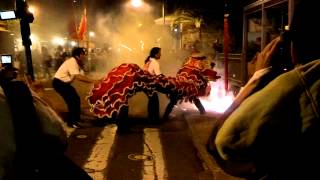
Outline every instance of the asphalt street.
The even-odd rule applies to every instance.
[[[146,99],[143,95],[139,94],[132,98],[129,103],[130,107],[129,113],[132,123],[131,132],[126,134],[118,134],[116,131],[117,127],[114,122],[107,119],[97,119],[89,110],[89,106],[85,99],[85,97],[91,87],[87,84],[77,82],[73,84],[79,93],[81,98],[81,104],[82,110],[81,121],[86,122],[88,127],[77,129],[67,128],[68,136],[68,147],[66,151],[66,155],[89,174],[94,180],[113,179],[135,180],[146,179],[158,179],[209,180],[213,179],[224,180],[235,180],[238,179],[227,175],[218,168],[211,156],[206,153],[204,146],[206,140],[209,134],[215,118],[215,114],[200,115],[198,111],[181,108],[175,108],[170,119],[160,124],[155,124],[149,121],[146,117]],[[50,87],[50,82],[45,82],[44,87],[43,96],[49,103],[63,118],[66,116],[67,110],[62,98]],[[166,96],[160,96],[160,112],[162,112],[167,102]]]

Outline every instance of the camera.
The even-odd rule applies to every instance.
[[[0,80],[12,80],[16,78],[17,78],[17,69],[13,67],[12,56],[13,55],[0,55],[1,66],[0,73]]]
[[[16,19],[17,18],[15,12],[16,11],[10,10],[6,11],[0,11],[0,20],[9,20]]]
[[[0,56],[1,66],[4,68],[10,68],[14,67],[11,65],[13,64],[12,59],[12,55],[2,55]]]

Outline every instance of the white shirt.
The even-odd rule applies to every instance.
[[[159,75],[161,74],[160,67],[158,60],[157,60],[154,58],[150,58],[150,62],[148,62],[149,64],[147,71],[151,74],[154,75]]]
[[[68,83],[72,82],[75,76],[75,75],[84,74],[83,70],[81,69],[76,60],[74,57],[71,57],[63,62],[63,63],[59,68],[56,73],[55,72],[54,78],[56,78],[64,82]]]

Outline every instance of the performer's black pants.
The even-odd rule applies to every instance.
[[[128,112],[129,114],[129,107],[127,106],[122,106],[117,117],[116,118],[116,122],[118,127],[118,131],[120,132],[124,132],[129,130],[131,125],[129,121]]]
[[[178,101],[179,100],[175,98],[175,97],[174,95],[171,99],[170,97],[170,101],[167,106],[165,110],[165,112],[163,116],[163,119],[168,119],[170,114],[172,111],[175,105],[176,105]],[[198,110],[199,110],[200,114],[205,114],[205,109],[201,102],[198,98],[195,98],[192,102],[194,103]]]
[[[149,120],[151,120],[153,122],[157,122],[161,119],[159,119],[160,114],[159,109],[159,98],[157,93],[154,93],[150,98],[149,96],[148,105],[148,116]]]
[[[54,78],[52,84],[53,84],[53,88],[62,96],[67,105],[69,113],[68,114],[67,124],[72,124],[76,123],[80,120],[81,106],[80,102],[80,98],[76,90],[70,83],[66,83],[56,78]]]
[[[199,110],[200,114],[205,114],[205,109],[200,100],[201,99],[195,98],[193,101],[193,102],[197,108]]]
[[[174,107],[177,103],[178,100],[175,98],[170,98],[170,100],[165,110],[165,112],[163,116],[163,119],[166,120],[168,119],[170,114],[172,111]]]

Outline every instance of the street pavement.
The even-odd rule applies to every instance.
[[[218,114],[208,112],[208,113],[204,115],[200,115],[197,111],[192,111],[176,110],[177,113],[174,115],[182,117],[186,122],[190,132],[192,138],[193,144],[197,151],[198,156],[202,162],[202,167],[207,171],[212,173],[213,179],[220,180],[240,180],[240,178],[236,178],[228,175],[223,172],[218,166],[215,162],[211,155],[207,153],[205,146],[212,129],[217,118]],[[44,98],[62,117],[66,117],[67,108],[62,98],[52,89],[50,81],[41,81],[42,89],[41,93]],[[81,121],[88,122],[96,119],[93,114],[89,110],[89,106],[85,99],[85,97],[91,87],[90,85],[84,83],[78,82],[73,83],[81,97],[81,106],[82,110]],[[140,114],[145,113],[138,110],[142,108],[130,108],[130,114]],[[104,131],[104,133],[111,134],[115,135],[115,127],[110,126],[113,128]],[[70,128],[65,129],[70,136],[73,133],[74,129]],[[162,105],[167,103],[161,103],[162,99],[160,96],[160,109],[164,109],[164,105]],[[99,164],[95,164],[88,169],[99,168]],[[104,146],[108,145],[104,142],[99,144]],[[137,100],[139,104],[143,104],[138,98]],[[96,157],[105,155],[94,154]],[[82,139],[81,134],[78,138]],[[105,166],[100,164],[101,167]],[[163,113],[163,110],[159,112]],[[147,107],[142,107],[145,109]]]
[[[206,144],[213,127],[218,116],[218,114],[212,113],[208,113],[204,115],[193,114],[185,113],[185,118],[190,130],[194,145],[197,150],[199,154],[200,159],[202,160],[205,166],[206,167],[210,170],[216,180],[241,180],[241,178],[231,177],[233,176],[228,175],[221,170],[217,164],[212,156],[207,152],[206,148]]]

